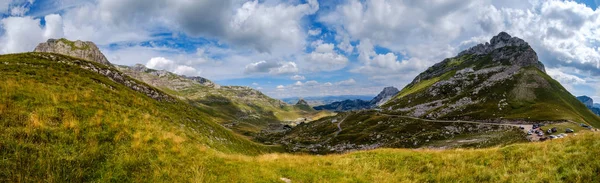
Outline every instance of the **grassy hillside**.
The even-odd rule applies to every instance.
[[[280,134],[270,134],[271,140],[284,144],[289,151],[296,151],[321,154],[388,147],[389,148],[457,148],[472,147],[479,148],[511,144],[518,142],[527,142],[524,132],[516,127],[511,126],[448,122],[442,121],[430,121],[399,116],[395,116],[384,114],[375,111],[342,112],[338,116],[325,118],[317,121],[300,125],[290,131]]]
[[[591,132],[583,133],[563,139],[537,143],[520,144],[483,149],[429,150],[383,149],[338,155],[316,156],[307,155],[275,154],[280,149],[255,144],[214,123],[216,117],[207,112],[183,102],[159,102],[132,90],[101,75],[81,68],[73,63],[74,58],[55,55],[62,63],[46,60],[31,53],[0,56],[0,154],[0,182],[282,182],[282,177],[297,182],[510,182],[532,181],[541,182],[599,182],[600,162],[596,156],[600,151],[600,134]]]
[[[268,147],[254,143],[214,123],[219,119],[184,102],[159,102],[120,84],[114,82],[102,75],[80,68],[70,57],[55,55],[62,63],[46,60],[33,53],[0,56],[0,127],[0,182],[18,180],[36,182],[43,179],[52,182],[101,180],[102,181],[166,180],[170,177],[184,177],[202,171],[199,166],[192,170],[188,168],[201,163],[203,151],[212,150],[227,153],[252,155],[268,152],[280,151],[275,147]]]
[[[587,123],[597,127],[600,126],[600,118],[591,112],[559,83],[534,66],[523,67],[515,66],[507,60],[493,60],[491,55],[484,55],[474,56],[468,54],[445,60],[435,65],[419,75],[415,81],[404,88],[395,98],[384,105],[383,109],[390,109],[388,113],[426,118],[455,120],[454,119],[489,121],[571,121],[581,123]],[[507,47],[500,50],[508,52],[516,48]]]
[[[281,122],[286,123],[302,118],[317,119],[323,116],[334,115],[326,111],[318,112],[309,107],[290,105],[276,99],[271,98],[259,91],[249,87],[235,86],[217,86],[213,84],[207,86],[197,82],[169,72],[143,68],[144,72],[133,68],[125,66],[117,66],[121,71],[137,79],[145,82],[194,105],[210,111],[222,119],[217,122],[239,133],[250,136],[254,136],[261,131],[274,126],[283,126]]]

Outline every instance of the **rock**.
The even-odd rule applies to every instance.
[[[299,105],[308,106],[308,104],[304,99],[300,99],[295,105]]]
[[[391,99],[398,93],[400,92],[398,89],[392,86],[388,86],[390,87],[385,87],[377,96],[370,101],[370,105],[373,106],[377,106],[377,107],[382,105]]]
[[[580,96],[576,98],[578,99],[578,100],[582,102],[585,106],[589,108],[594,107],[593,99],[587,96]]]
[[[536,52],[530,47],[528,43],[521,39],[517,37],[513,37],[505,32],[501,32],[496,36],[491,39],[489,43],[481,44],[477,45],[459,53],[458,56],[462,56],[467,54],[478,55],[483,55],[492,54],[493,60],[496,61],[507,59],[509,60],[511,64],[521,66],[519,67],[524,67],[532,65],[535,66],[542,71],[545,72],[544,66],[538,59]]]
[[[97,65],[90,62],[77,59],[70,58],[60,55],[40,53],[36,55],[42,58],[55,61],[62,63],[73,65],[77,65],[83,69],[103,75],[107,77],[111,80],[118,83],[122,84],[136,91],[144,94],[149,97],[159,101],[172,102],[176,101],[174,98],[163,92],[142,82],[140,82],[124,74],[118,70],[114,67],[102,66]]]
[[[183,76],[187,79],[189,79],[208,87],[217,88],[217,89],[220,88],[220,85],[216,84],[208,79],[202,77],[196,76],[189,77],[187,76]]]
[[[34,52],[45,52],[56,53],[70,56],[83,59],[92,61],[103,64],[107,66],[112,66],[111,64],[98,48],[93,42],[76,40],[78,41],[71,41],[63,38],[61,39],[50,39],[44,43],[40,43],[34,50]]]

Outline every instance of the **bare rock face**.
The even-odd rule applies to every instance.
[[[484,55],[491,54],[494,61],[497,61],[507,59],[509,60],[511,64],[516,65],[522,67],[530,66],[531,65],[535,66],[542,71],[545,72],[544,66],[538,59],[536,52],[530,47],[528,43],[521,39],[517,37],[513,37],[506,32],[502,32],[492,38],[488,43],[482,44],[477,45],[459,53],[458,56],[469,54],[476,55]]]
[[[382,92],[379,93],[375,98],[370,101],[371,105],[375,107],[375,106],[378,107],[384,104],[391,99],[398,93],[400,92],[398,89],[392,86],[388,86],[390,87],[385,87]]]
[[[45,52],[56,53],[70,56],[100,63],[104,65],[111,66],[111,64],[98,48],[93,42],[76,40],[78,41],[71,41],[63,38],[61,39],[49,39],[46,43],[41,43],[35,48],[34,52]]]

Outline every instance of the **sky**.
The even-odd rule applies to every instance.
[[[37,44],[51,38],[66,38],[72,40],[94,41],[112,64],[126,65],[143,64],[150,68],[167,70],[182,75],[206,77],[219,84],[250,86],[274,98],[344,95],[375,95],[387,86],[403,87],[412,81],[416,75],[445,58],[456,56],[460,51],[480,43],[484,43],[502,31],[524,39],[532,46],[546,67],[547,73],[562,84],[574,95],[587,95],[600,103],[600,0],[562,1],[558,0],[266,0],[58,0],[0,0],[0,54],[32,51]]]

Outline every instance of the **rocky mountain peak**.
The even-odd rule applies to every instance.
[[[299,101],[294,105],[303,105],[308,106],[308,102],[303,99],[299,99]]]
[[[589,107],[594,107],[594,103],[593,99],[587,96],[580,96],[575,98],[577,98],[577,99],[583,103],[586,107],[591,108]]]
[[[376,106],[380,106],[384,104],[384,103],[388,101],[392,98],[398,93],[400,92],[398,89],[392,86],[388,86],[390,87],[385,87],[377,96],[370,101],[370,104]]]
[[[535,66],[543,72],[545,72],[545,67],[538,59],[536,52],[530,47],[528,43],[521,39],[517,37],[513,37],[505,32],[501,32],[495,36],[488,42],[484,44],[479,44],[466,50],[459,53],[457,57],[459,57],[470,54],[471,55],[490,55],[493,61],[495,62],[504,60],[508,60],[510,64],[522,67]]]
[[[78,40],[76,41],[72,41],[62,38],[60,39],[50,39],[46,41],[48,42],[40,43],[34,50],[34,52],[45,52],[56,53],[70,56],[92,61],[103,64],[108,66],[112,66],[111,64],[94,43],[89,41],[82,41]]]

